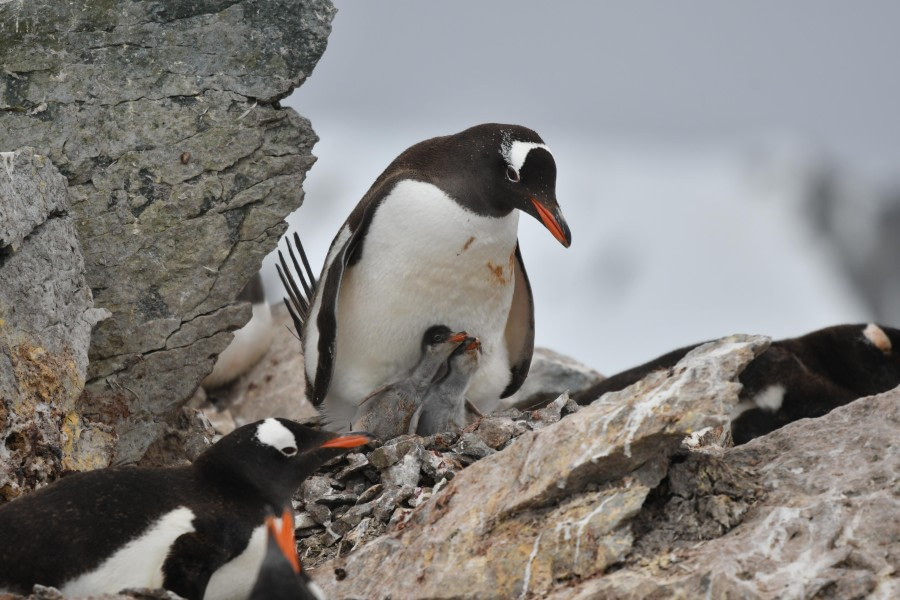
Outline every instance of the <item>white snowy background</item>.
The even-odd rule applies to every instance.
[[[535,295],[537,343],[570,355],[609,375],[683,345],[736,332],[790,337],[832,324],[871,320],[870,310],[839,267],[835,249],[811,224],[809,201],[823,164],[839,168],[842,177],[853,181],[861,214],[874,199],[866,189],[900,175],[900,34],[900,2],[773,1],[542,2],[469,0],[452,2],[336,0],[338,11],[325,55],[303,87],[283,102],[310,119],[321,140],[313,151],[319,157],[307,180],[305,202],[288,222],[299,233],[317,271],[340,224],[386,165],[409,144],[487,121],[520,123],[536,130],[549,143],[558,164],[557,196],[573,233],[573,247],[565,250],[539,223],[524,215],[520,222],[520,241]],[[283,294],[270,255],[264,266],[268,298],[275,303]]]

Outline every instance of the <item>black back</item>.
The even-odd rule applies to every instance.
[[[321,464],[346,450],[319,447],[337,434],[315,430],[282,418],[276,420],[293,434],[297,447],[276,448],[258,441],[256,432],[263,421],[240,427],[204,452],[191,466],[174,468],[117,467],[69,475],[50,485],[0,507],[0,583],[0,587],[27,594],[36,583],[58,587],[82,573],[92,571],[127,542],[140,536],[159,518],[182,506],[194,511],[193,532],[177,538],[163,567],[165,587],[188,599],[201,599],[212,572],[245,550],[252,531],[262,524],[271,507],[286,505],[302,481]]]
[[[815,331],[803,336],[773,342],[770,347],[750,363],[739,378],[744,387],[741,393],[741,399],[750,400],[771,386],[780,385],[785,389],[780,407],[774,411],[759,407],[750,408],[733,420],[732,434],[736,444],[741,444],[801,418],[817,417],[861,397],[884,392],[900,385],[900,329],[880,327],[890,344],[888,348],[880,348],[865,336],[866,324],[834,326]],[[673,351],[644,364],[617,374],[576,395],[575,400],[580,404],[589,404],[607,392],[620,390],[640,380],[652,371],[671,368],[691,350],[702,344],[697,344]]]

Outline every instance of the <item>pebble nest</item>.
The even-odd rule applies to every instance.
[[[506,448],[518,437],[556,422],[581,408],[564,393],[543,409],[523,412],[512,408],[480,418],[460,431],[442,433],[427,437],[405,435],[386,441],[380,446],[366,453],[349,453],[326,464],[305,481],[293,499],[298,550],[305,569],[313,569],[334,558],[348,554],[357,547],[406,523],[413,509],[427,501],[458,473],[471,464]]]

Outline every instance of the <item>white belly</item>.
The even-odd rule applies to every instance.
[[[357,403],[376,387],[400,377],[419,361],[422,334],[432,325],[443,324],[454,330],[463,330],[480,338],[484,355],[469,389],[468,398],[486,410],[493,407],[509,380],[509,364],[504,332],[514,289],[514,252],[517,238],[518,210],[501,219],[482,217],[466,210],[433,185],[408,180],[398,184],[376,212],[364,242],[361,260],[344,274],[339,304],[336,368],[325,404],[326,411],[337,421],[350,418]]]
[[[150,588],[161,588],[163,583],[162,567],[172,544],[181,535],[195,531],[193,525],[194,513],[187,508],[181,507],[164,515],[139,537],[118,550],[96,569],[67,582],[60,590],[66,597],[97,596],[104,594],[114,594],[125,588],[145,587]]]
[[[266,527],[262,524],[254,530],[244,551],[239,555],[215,571],[209,581],[204,594],[204,600],[244,600],[248,598],[255,582],[266,551]],[[277,522],[280,529],[280,518]]]

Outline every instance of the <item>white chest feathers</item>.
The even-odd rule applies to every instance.
[[[114,594],[125,588],[132,587],[160,588],[163,583],[162,566],[173,542],[180,536],[194,531],[192,523],[195,516],[191,510],[185,507],[181,507],[164,515],[149,527],[141,536],[125,545],[108,558],[96,569],[69,581],[61,587],[61,592],[66,596],[89,596],[105,594]]]
[[[339,302],[337,361],[325,407],[335,416],[335,400],[353,405],[378,386],[398,378],[419,361],[421,336],[429,326],[440,324],[480,337],[484,354],[480,368],[472,380],[470,400],[497,398],[509,380],[508,355],[503,337],[515,285],[515,249],[517,240],[518,210],[499,218],[482,216],[466,209],[431,184],[408,180],[398,183],[377,209],[365,237],[360,260],[344,274]]]
[[[266,549],[266,527],[262,525],[254,529],[245,551],[215,571],[210,579],[204,594],[204,600],[245,600],[249,596],[264,558]]]

